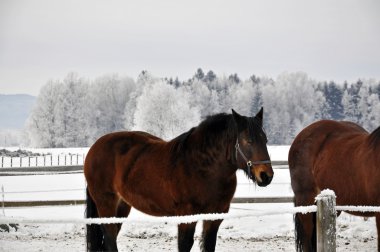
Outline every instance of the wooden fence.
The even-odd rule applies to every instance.
[[[65,154],[61,155],[48,155],[34,156],[18,157],[0,156],[0,168],[26,167],[34,167],[57,166],[64,166],[79,165],[83,165],[85,158],[85,154]]]
[[[0,176],[14,176],[37,175],[47,175],[58,174],[75,173],[79,173],[83,172],[83,165],[70,165],[68,166],[54,166],[32,167],[20,167],[4,168],[0,168]],[[85,204],[85,200],[54,200],[32,201],[4,201],[4,200],[0,202],[0,206],[5,207],[21,207],[44,206],[74,205]],[[232,203],[293,203],[293,197],[237,197],[232,199]],[[287,161],[273,161],[272,164],[275,169],[288,169],[287,165]]]
[[[307,212],[317,212],[316,227],[317,225],[317,252],[336,252],[336,205],[334,192],[330,190],[324,190],[316,197],[317,205],[316,209],[312,206],[307,206]],[[32,223],[38,223],[38,221],[42,221],[42,223],[75,223],[92,224],[111,223],[121,223],[125,221],[125,218],[100,218],[76,220],[37,220],[33,219],[29,220],[25,219],[20,220],[0,218],[0,223],[6,223],[4,224],[24,222],[25,223],[31,222]],[[202,216],[202,220],[207,220],[224,219],[227,214],[218,214],[222,215],[216,218],[214,214]],[[304,207],[293,208],[292,213],[305,213]],[[189,220],[182,220],[183,218],[187,218],[190,216],[176,216],[177,222],[182,224]],[[193,214],[192,218],[197,218],[199,217]],[[169,217],[162,217],[167,221]],[[279,214],[283,214],[283,212],[279,212]]]

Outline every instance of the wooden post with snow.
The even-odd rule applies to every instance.
[[[332,190],[326,189],[321,192],[316,198],[317,206],[317,216],[316,220],[317,232],[317,252],[336,252],[336,208],[335,210],[336,202],[336,198],[335,194]]]

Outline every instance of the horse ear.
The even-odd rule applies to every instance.
[[[244,128],[244,120],[243,116],[242,116],[232,109],[232,113],[235,124],[236,124],[239,131],[243,128]]]
[[[261,120],[262,123],[263,119],[263,107],[261,107],[260,111],[257,113],[255,117]]]

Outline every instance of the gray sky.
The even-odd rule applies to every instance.
[[[380,78],[380,0],[320,0],[316,1],[294,0],[244,0],[216,1],[194,0],[189,1],[173,0],[100,1],[96,0],[37,0],[33,1],[19,0],[0,0],[0,93],[27,93],[37,95],[41,86],[51,79],[62,79],[71,71],[75,71],[81,76],[92,78],[108,73],[117,73],[135,78],[144,69],[159,77],[179,77],[180,81],[190,78],[199,66],[205,71],[212,70],[219,75],[236,73],[244,80],[253,74],[274,77],[283,72],[303,71],[316,80],[354,81],[360,78]]]

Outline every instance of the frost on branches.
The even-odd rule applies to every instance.
[[[242,80],[237,74],[218,76],[212,70],[205,73],[199,68],[191,79],[184,81],[155,77],[145,70],[138,77],[136,81],[128,77],[121,77],[116,74],[108,74],[92,80],[85,79],[72,72],[62,80],[50,80],[41,90],[25,127],[24,145],[32,147],[83,147],[92,145],[97,138],[109,132],[125,130],[142,130],[168,140],[192,128],[209,115],[222,112],[230,113],[232,108],[244,115],[253,116],[263,105],[264,109],[264,125],[270,144],[289,144],[302,128],[319,119],[349,120],[358,123],[370,132],[380,126],[380,82],[375,80],[359,80],[355,83],[319,82],[310,78],[306,73],[300,72],[280,74],[276,79],[252,75],[248,80]]]

